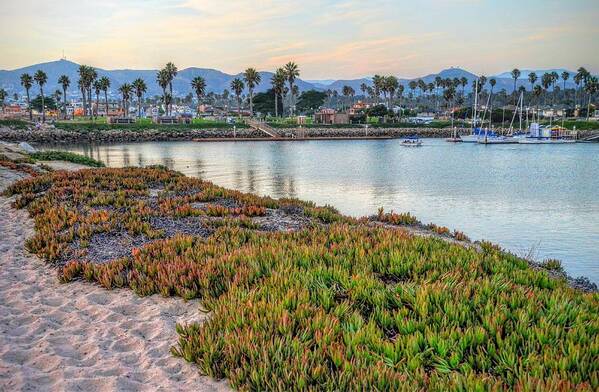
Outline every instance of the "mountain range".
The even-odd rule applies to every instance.
[[[20,83],[20,75],[24,73],[34,74],[38,70],[42,70],[48,75],[48,81],[44,88],[47,93],[61,88],[57,81],[62,74],[67,75],[71,81],[71,85],[68,90],[68,96],[79,96],[77,85],[79,64],[64,59],[29,66],[13,70],[0,70],[0,87],[4,88],[11,96],[15,92],[21,94],[25,92]],[[242,78],[242,74],[229,74],[213,69],[191,67],[180,70],[173,82],[173,93],[177,96],[184,96],[192,92],[191,81],[195,76],[201,76],[206,80],[207,92],[222,93],[224,89],[230,89],[230,83],[235,78]],[[156,82],[156,76],[157,70],[133,70],[129,69],[111,70],[96,68],[99,77],[105,76],[109,78],[111,82],[110,95],[116,95],[117,88],[124,83],[130,83],[137,78],[141,78],[146,82],[148,89],[146,96],[162,95],[162,91]],[[328,89],[340,92],[345,85],[351,86],[355,90],[357,95],[361,94],[360,87],[362,83],[371,86],[373,80],[369,77],[356,79],[342,80],[307,80],[297,79],[296,84],[301,92],[312,89],[323,91]],[[399,78],[399,83],[405,86],[405,91],[409,92],[408,83],[412,80],[422,79],[426,83],[434,82],[437,76],[444,78],[459,78],[466,77],[468,81],[465,91],[471,91],[471,84],[477,75],[460,68],[449,68],[436,73],[412,79],[404,78]],[[494,77],[497,82],[494,91],[505,89],[508,93],[514,89],[514,82],[509,71],[488,77]],[[564,69],[551,69],[547,70],[522,70],[522,74],[518,82],[518,86],[523,85],[529,90],[530,84],[527,79],[529,72],[535,72],[541,79],[542,73],[556,71],[560,76]],[[264,71],[260,73],[262,82],[255,88],[255,92],[263,92],[270,88],[270,79],[274,73]],[[573,78],[575,72],[569,71],[571,76],[566,85],[569,89],[574,87]],[[32,95],[36,95],[37,86],[34,86]],[[559,86],[564,84],[560,79]]]

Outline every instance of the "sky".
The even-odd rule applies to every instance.
[[[0,0],[0,69],[11,69],[61,58],[63,54],[69,60],[107,69],[157,69],[172,60],[180,70],[191,66],[216,69],[229,73],[237,73],[248,67],[272,71],[290,60],[299,64],[302,79],[348,79],[380,74],[393,74],[399,77],[417,77],[455,66],[480,74],[495,74],[513,69],[577,68],[583,66],[595,73],[599,72],[599,0],[360,0],[252,0],[53,0]]]

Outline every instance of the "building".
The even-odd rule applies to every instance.
[[[349,113],[337,113],[335,109],[324,108],[314,114],[314,123],[319,124],[349,124]]]

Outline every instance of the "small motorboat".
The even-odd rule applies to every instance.
[[[402,140],[401,144],[402,146],[411,147],[421,147],[423,143],[422,142],[417,136],[410,136],[412,137],[408,137]]]

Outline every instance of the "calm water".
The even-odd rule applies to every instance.
[[[433,222],[463,231],[474,239],[488,239],[524,256],[532,250],[537,258],[557,258],[563,260],[566,271],[575,276],[584,275],[599,283],[599,144],[547,145],[513,145],[487,146],[468,144],[455,145],[439,140],[428,139],[422,148],[404,148],[397,140],[375,141],[247,142],[198,143],[194,142],[159,142],[88,146],[65,146],[61,148],[99,159],[111,166],[162,164],[191,176],[203,177],[225,187],[277,197],[296,197],[334,206],[344,213],[357,216],[373,214],[381,205],[387,210],[410,211],[424,222]]]

